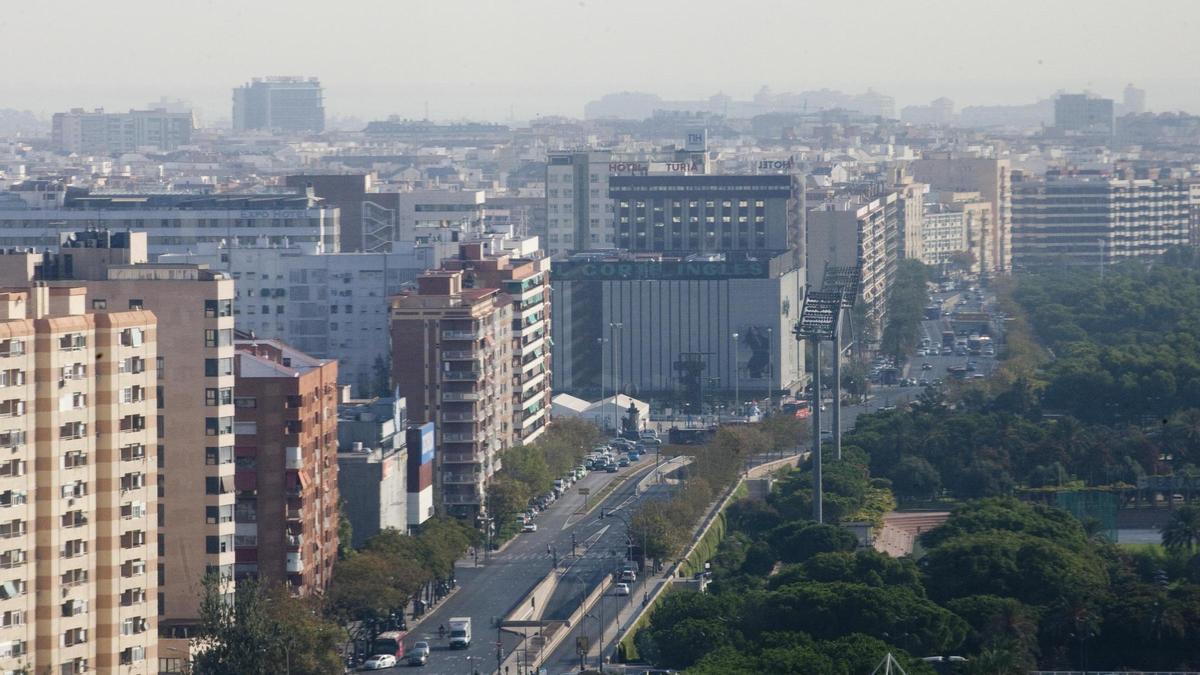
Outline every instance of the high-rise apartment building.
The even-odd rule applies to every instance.
[[[924,256],[923,245],[924,240],[923,223],[925,196],[928,186],[922,183],[914,182],[910,176],[900,175],[892,189],[897,190],[898,202],[899,257],[922,260]]]
[[[979,262],[982,274],[991,275],[1008,273],[1012,267],[1012,186],[1009,160],[958,156],[951,153],[927,153],[922,159],[910,163],[908,167],[916,180],[929,184],[932,191],[978,192],[981,198],[992,205],[992,222],[979,233],[978,244],[972,250]]]
[[[438,436],[437,471],[435,478],[435,495],[450,514],[468,518],[485,513],[484,488],[489,478],[500,468],[498,453],[514,443],[512,381],[514,319],[512,298],[496,288],[473,289],[464,287],[465,271],[433,271],[418,278],[417,289],[391,299],[392,375],[400,394],[407,399],[409,415],[415,422],[435,422]]]
[[[488,252],[488,242],[471,242],[460,246],[460,256],[444,260],[442,270],[462,270],[464,287],[479,289],[500,289],[511,299],[513,316],[512,340],[512,424],[514,443],[529,444],[544,432],[547,424],[551,400],[550,323],[550,258],[516,258],[504,253]]]
[[[234,412],[233,280],[225,274],[194,265],[147,264],[146,233],[92,231],[64,237],[56,254],[9,252],[0,256],[0,285],[23,287],[37,281],[52,287],[86,285],[89,311],[101,313],[146,309],[158,318],[157,343],[172,347],[156,355],[157,419],[157,464],[148,470],[155,471],[161,496],[155,541],[161,554],[156,565],[159,582],[158,609],[161,644],[186,654],[199,614],[199,582],[206,573],[218,574],[232,586],[235,561]],[[128,368],[144,368],[145,364],[127,364]]]
[[[942,271],[959,255],[968,252],[966,214],[962,208],[957,208],[955,204],[934,202],[925,204],[923,222],[923,253],[921,261]]]
[[[155,475],[156,319],[151,312],[139,310],[106,313],[89,312],[85,288],[26,283],[23,289],[0,293],[0,441],[6,450],[0,469],[0,669],[4,672],[108,672],[157,673],[156,549],[153,531],[159,512]]]
[[[323,91],[318,78],[286,77],[255,78],[250,82],[233,90],[233,126],[235,131],[257,130],[291,132],[322,132],[325,125],[325,110],[323,104]]]
[[[1126,179],[1116,180],[1106,176],[1049,176],[1042,179],[1022,180],[1014,183],[1013,214],[1013,255],[1015,267],[1035,267],[1049,265],[1097,265],[1113,263],[1127,258],[1160,255],[1170,247],[1188,245],[1190,228],[1189,216],[1190,208],[1189,185],[1177,180]]]
[[[285,583],[291,592],[301,595],[321,594],[329,583],[338,546],[337,361],[315,359],[279,341],[244,339],[235,341],[234,421],[237,501],[235,507],[235,578],[251,577]]]
[[[1066,132],[1076,132],[1112,136],[1114,129],[1114,100],[1098,97],[1087,93],[1082,94],[1061,94],[1054,101],[1054,125],[1058,130]]]
[[[190,143],[195,124],[192,112],[169,112],[165,109],[145,110],[131,110],[127,113],[106,113],[101,108],[91,112],[76,108],[64,113],[55,113],[52,119],[51,144],[55,150],[68,153],[110,155],[135,152],[146,147],[168,152]]]
[[[856,196],[837,197],[810,210],[807,215],[807,259],[806,266],[808,285],[813,288],[821,288],[826,266],[862,266],[860,289],[866,318],[876,337],[881,335],[886,319],[887,302],[899,257],[899,201],[897,192],[888,192],[875,198]]]

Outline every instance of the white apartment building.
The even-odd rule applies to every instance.
[[[923,220],[923,253],[922,262],[928,265],[938,267],[948,265],[954,254],[967,251],[967,232],[964,211],[947,204],[934,203],[926,204]]]
[[[609,176],[621,167],[613,166],[613,154],[608,151],[568,151],[550,153],[547,160],[546,197],[547,240],[544,244],[548,255],[561,258],[570,251],[614,248],[614,202],[609,196]]]
[[[102,108],[91,112],[76,107],[68,112],[54,114],[52,119],[51,142],[54,149],[67,153],[108,155],[128,153],[148,148],[169,151],[190,143],[195,124],[192,112],[169,112],[165,109],[145,110],[131,110],[127,113],[106,113]]]
[[[9,193],[0,193],[0,248],[55,248],[63,234],[96,229],[116,231],[140,230],[147,233],[150,257],[165,253],[184,253],[195,250],[202,244],[237,243],[252,246],[265,237],[270,244],[322,244],[326,250],[338,251],[339,209],[327,207],[318,199],[304,192],[229,194],[213,194],[202,191],[172,191],[149,193],[118,193],[71,188],[59,189],[43,180],[14,186]]]
[[[161,255],[160,263],[200,264],[227,272],[236,282],[234,312],[236,327],[257,337],[278,339],[313,357],[339,360],[339,383],[351,385],[357,395],[366,397],[386,393],[389,358],[388,329],[389,297],[398,294],[424,271],[437,268],[444,259],[458,252],[458,244],[437,242],[381,253],[324,253],[318,245],[272,246],[261,240],[257,246],[218,246],[207,244],[194,253]]]

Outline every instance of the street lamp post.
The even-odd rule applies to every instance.
[[[620,352],[616,337],[616,331],[623,328],[623,323],[619,322],[610,322],[610,355],[612,363],[612,378],[614,385],[613,398],[614,396],[613,407],[614,414],[613,427],[619,434],[620,430],[619,425],[619,416],[620,412],[619,408],[618,399],[621,389],[619,380],[620,376],[620,365],[618,361],[620,357]]]
[[[738,346],[739,332],[732,332],[733,347],[732,352],[732,363],[735,387],[735,402],[734,412],[736,416],[739,413],[741,404],[740,397],[740,376],[738,360]]]
[[[774,353],[773,328],[767,327],[768,337],[768,379],[767,402],[767,415],[773,414],[773,410],[774,358]]]

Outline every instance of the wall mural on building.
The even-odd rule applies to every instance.
[[[771,359],[770,338],[770,332],[766,326],[751,326],[740,332],[742,342],[748,346],[751,351],[751,355],[746,365],[749,377],[753,379],[763,379],[768,377]]]

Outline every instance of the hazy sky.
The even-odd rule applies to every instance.
[[[584,102],[616,90],[650,91],[672,98],[699,98],[719,91],[747,98],[765,84],[777,92],[826,87],[855,92],[871,87],[896,97],[899,106],[949,95],[958,105],[1031,102],[1058,89],[1090,89],[1116,98],[1127,81],[1147,89],[1150,109],[1200,111],[1200,40],[1200,0],[735,0],[88,0],[28,1],[0,0],[0,58],[7,66],[0,80],[0,106],[47,112],[74,106],[123,109],[163,97],[192,99],[208,120],[229,116],[230,89],[255,76],[286,74],[318,76],[325,86],[327,113],[372,118],[392,114],[420,118],[427,106],[433,118],[526,119],[541,114],[581,115]]]

